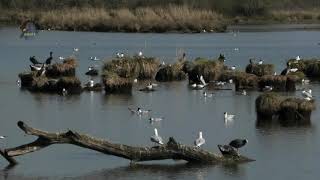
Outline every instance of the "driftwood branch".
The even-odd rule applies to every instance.
[[[253,160],[241,155],[230,155],[226,156],[222,155],[218,155],[196,147],[181,144],[176,142],[174,138],[170,137],[168,142],[164,145],[151,147],[137,147],[113,143],[106,140],[95,138],[88,135],[78,133],[70,130],[62,133],[52,133],[33,128],[21,121],[18,122],[18,127],[23,130],[27,134],[37,136],[39,137],[33,142],[12,148],[5,149],[4,152],[0,151],[0,154],[7,159],[10,164],[18,164],[12,157],[22,155],[33,152],[54,144],[71,144],[103,153],[120,157],[136,162],[142,161],[159,160],[169,159],[180,160],[184,160],[189,162],[204,163],[211,163],[215,164],[220,163],[239,163],[248,162]]]

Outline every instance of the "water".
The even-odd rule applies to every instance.
[[[319,105],[312,115],[312,123],[310,127],[295,127],[287,128],[281,127],[257,128],[254,102],[259,92],[248,92],[248,96],[241,96],[232,91],[216,91],[216,98],[204,98],[201,91],[193,91],[187,88],[187,82],[160,83],[158,91],[147,93],[137,91],[138,87],[134,87],[132,95],[106,95],[102,93],[84,93],[79,96],[64,97],[56,95],[36,94],[20,90],[16,84],[18,73],[29,69],[29,56],[33,55],[45,59],[52,50],[55,57],[72,55],[74,46],[80,49],[76,55],[80,61],[77,73],[83,82],[88,80],[84,73],[92,62],[87,59],[92,55],[107,60],[119,50],[131,55],[142,50],[147,56],[156,56],[167,62],[173,62],[180,49],[185,50],[188,58],[203,57],[217,57],[221,52],[227,56],[227,65],[235,65],[243,70],[250,57],[263,58],[266,62],[275,64],[278,72],[283,69],[286,59],[299,55],[303,58],[319,57],[319,31],[256,32],[241,32],[235,36],[231,33],[201,34],[137,34],[115,33],[65,32],[43,31],[33,40],[19,39],[19,28],[3,27],[0,30],[0,50],[1,58],[0,83],[1,93],[0,110],[1,118],[0,135],[8,135],[7,139],[1,142],[0,147],[12,147],[33,141],[35,137],[25,135],[16,125],[17,121],[22,120],[34,127],[49,131],[62,131],[70,129],[120,143],[138,146],[148,146],[152,145],[149,139],[155,126],[159,132],[165,139],[173,135],[180,143],[192,144],[199,131],[202,130],[207,143],[202,148],[218,153],[217,144],[227,143],[234,138],[247,138],[250,142],[241,149],[241,153],[257,161],[231,166],[203,166],[186,164],[169,160],[149,162],[131,166],[127,160],[102,154],[71,145],[54,145],[36,152],[15,158],[20,164],[10,169],[6,168],[7,162],[1,158],[0,165],[0,179],[61,179],[66,178],[87,179],[223,179],[316,179],[320,175],[316,155],[320,153],[319,130]],[[153,115],[166,117],[161,123],[151,125],[145,117],[140,118],[130,114],[127,108],[138,106],[153,110]],[[226,126],[223,121],[224,110],[237,115],[234,122]],[[311,86],[318,102],[320,91],[320,85],[316,83]],[[298,97],[301,92],[295,92]]]

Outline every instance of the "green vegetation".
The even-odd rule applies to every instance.
[[[26,20],[33,20],[43,29],[69,30],[100,31],[150,32],[166,32],[170,31],[189,32],[200,32],[204,30],[211,32],[218,32],[225,31],[227,24],[234,23],[291,23],[314,22],[320,21],[320,4],[319,0],[288,0],[284,1],[264,0],[163,0],[62,0],[0,0],[0,22],[20,24]]]

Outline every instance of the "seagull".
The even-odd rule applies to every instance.
[[[301,80],[302,84],[309,84],[310,82],[310,80],[304,79]]]
[[[304,100],[309,101],[313,100],[309,97],[305,97]]]
[[[247,95],[247,94],[246,90],[243,90],[241,94],[245,96]]]
[[[207,84],[204,79],[202,75],[201,75],[199,79],[200,79],[201,82],[205,87]]]
[[[203,96],[206,97],[210,97],[208,98],[213,97],[213,93],[211,93],[203,92]]]
[[[236,140],[232,140],[229,144],[231,146],[237,149],[237,150],[242,147],[249,142],[248,141],[247,139],[234,139]]]
[[[277,72],[274,72],[274,75],[277,75]]]
[[[229,83],[232,84],[233,83],[233,79],[229,79]]]
[[[98,59],[95,55],[94,57],[90,57],[90,60],[95,61],[99,61],[101,59]]]
[[[239,48],[234,48],[235,51],[239,51]]]
[[[152,90],[153,88],[153,87],[152,83],[150,83],[145,87],[149,90]]]
[[[151,110],[144,110],[139,107],[138,108],[136,112],[138,115],[148,114]]]
[[[263,60],[261,60],[257,63],[260,65],[262,65],[263,64]]]
[[[226,84],[226,82],[219,81],[215,83],[217,86],[222,86]]]
[[[199,137],[194,141],[194,145],[199,148],[200,148],[201,145],[205,144],[205,140],[202,136],[202,131],[199,132]]]
[[[88,87],[93,87],[94,85],[94,81],[92,79],[90,80],[89,81],[87,84]]]
[[[309,98],[313,98],[312,94],[312,90],[310,88],[308,91],[304,90],[302,91],[302,95],[305,97]]]
[[[118,58],[120,58],[120,53],[118,51],[116,54],[117,59]]]
[[[0,139],[4,139],[8,136],[4,136],[0,135]]]
[[[299,55],[298,57],[297,55],[296,60],[297,61],[301,60]]]
[[[137,83],[138,81],[137,77],[136,79],[133,80],[134,83]]]
[[[157,144],[163,145],[164,144],[162,139],[158,134],[158,132],[156,128],[154,128],[154,134],[155,135],[151,136],[151,141]]]
[[[18,87],[19,86],[20,88],[21,84],[21,80],[19,78],[16,82]]]
[[[37,71],[37,76],[41,76],[45,74],[46,70],[45,64],[42,64],[41,68]],[[30,66],[31,66],[31,65],[30,64]]]
[[[142,57],[143,55],[144,54],[140,51],[138,54],[138,56]]]
[[[159,85],[155,83],[151,83],[151,84],[153,87],[157,87]]]
[[[233,66],[232,65],[231,70],[235,70],[236,68],[237,67]]]
[[[195,86],[199,89],[202,89],[206,86],[202,84],[198,84]]]
[[[195,83],[191,85],[192,88],[196,88],[197,86],[197,84]]]
[[[123,58],[124,57],[124,53],[121,53],[120,56],[120,58]]]
[[[75,52],[78,52],[79,50],[79,48],[73,48],[74,53]]]
[[[41,70],[42,65],[41,64],[38,64],[34,65],[29,65],[31,69],[31,71],[37,71]]]
[[[271,86],[265,86],[263,89],[263,91],[272,91],[273,89],[273,87]]]
[[[149,118],[150,122],[156,122],[161,121],[165,118],[161,117],[157,117],[153,118],[155,117],[151,117]]]
[[[297,72],[298,70],[298,68],[293,68],[289,69],[289,72]]]
[[[63,96],[67,95],[67,91],[64,87],[62,90],[62,94]]]
[[[230,121],[234,119],[235,115],[231,115],[231,113],[229,116],[227,112],[224,112],[224,118],[225,122],[228,121]]]
[[[57,57],[59,58],[59,60],[63,61],[65,58],[61,56]]]

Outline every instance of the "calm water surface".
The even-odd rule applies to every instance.
[[[247,96],[241,96],[232,91],[217,91],[214,98],[204,98],[201,91],[193,91],[187,88],[187,82],[160,83],[158,91],[147,93],[137,91],[139,84],[134,89],[132,95],[106,95],[102,93],[84,93],[79,96],[64,97],[56,95],[36,94],[20,90],[16,84],[18,73],[29,69],[29,56],[34,55],[45,60],[50,50],[54,52],[54,57],[71,55],[75,46],[80,49],[76,55],[80,61],[77,73],[83,82],[89,79],[83,74],[92,63],[87,59],[91,56],[96,56],[102,59],[109,59],[119,50],[131,55],[142,49],[145,55],[158,57],[167,62],[175,61],[176,54],[182,50],[186,51],[188,58],[203,57],[217,57],[221,52],[227,56],[227,65],[234,65],[243,69],[251,57],[261,58],[270,63],[275,64],[278,72],[283,69],[286,59],[299,55],[304,58],[320,57],[320,31],[258,32],[240,32],[236,36],[231,33],[201,34],[141,34],[43,31],[33,40],[20,39],[18,27],[1,27],[0,32],[0,84],[1,94],[0,108],[1,119],[0,134],[8,136],[7,140],[0,142],[1,147],[12,147],[33,141],[36,137],[26,136],[16,125],[17,121],[22,120],[34,127],[50,131],[63,131],[69,129],[117,142],[137,146],[148,146],[152,145],[149,139],[154,127],[158,128],[160,134],[165,138],[173,136],[181,143],[192,144],[197,135],[198,131],[202,130],[207,141],[203,148],[218,153],[217,144],[227,143],[234,138],[247,138],[250,143],[240,150],[242,154],[257,160],[251,163],[229,166],[208,166],[190,165],[183,162],[168,161],[141,163],[134,166],[129,166],[129,161],[119,158],[105,155],[71,145],[54,145],[37,152],[16,158],[21,163],[12,169],[6,168],[7,162],[0,157],[0,179],[62,179],[66,178],[85,179],[201,179],[317,179],[320,175],[318,163],[318,156],[320,152],[319,105],[312,115],[312,123],[310,127],[293,127],[289,128],[279,127],[259,128],[255,126],[256,120],[254,102],[259,92],[249,92]],[[151,125],[145,117],[132,116],[126,107],[134,107],[139,106],[153,110],[153,115],[166,117],[161,123]],[[223,121],[223,111],[236,114],[235,122],[226,126]],[[318,101],[320,90],[319,84],[315,83],[311,86]],[[94,65],[100,66],[101,62]],[[295,93],[300,97],[300,92]]]

